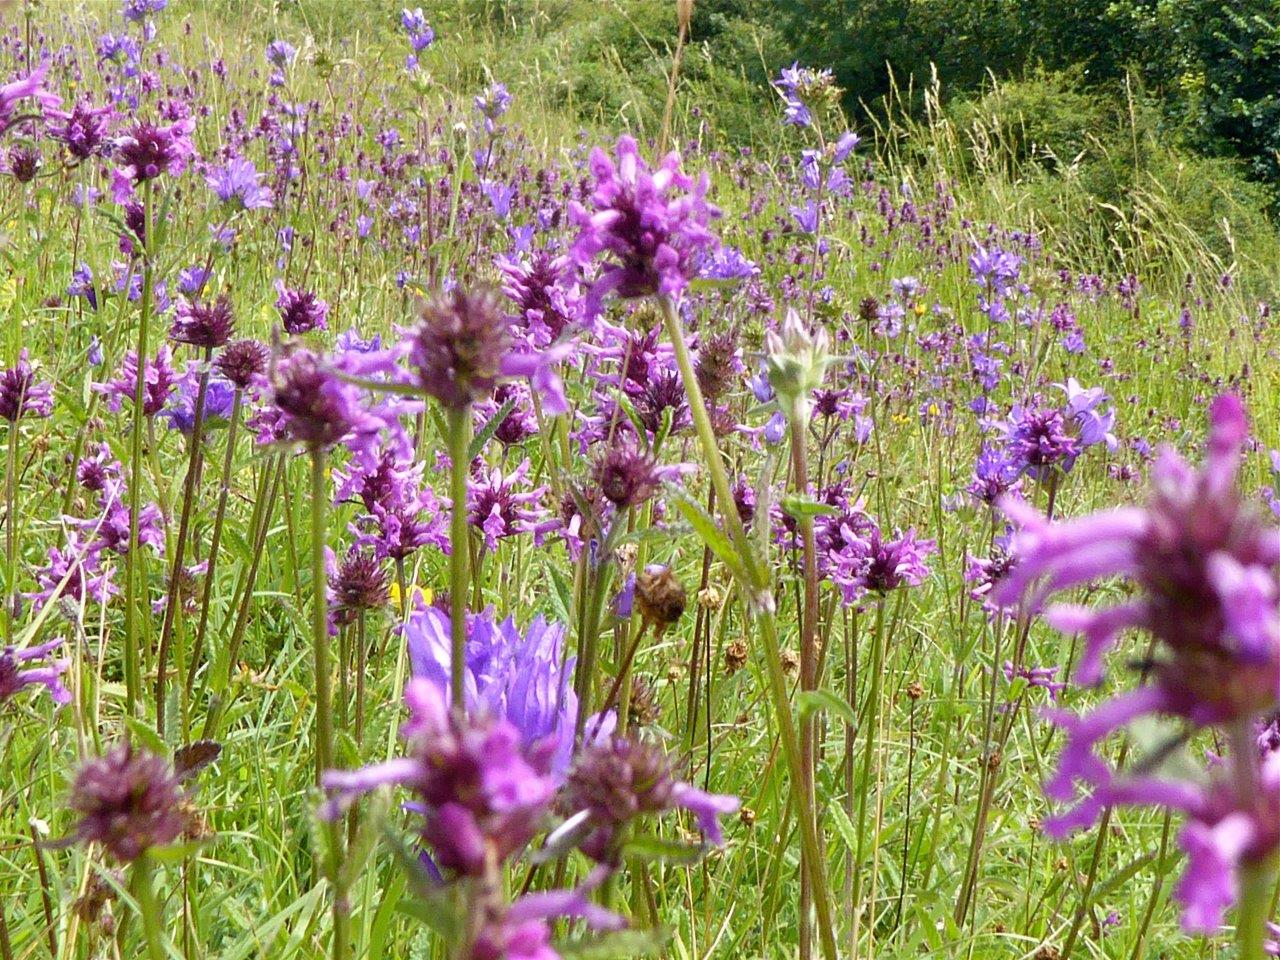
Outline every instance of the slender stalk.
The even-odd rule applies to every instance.
[[[316,700],[316,779],[318,783],[324,771],[333,767],[332,668],[332,654],[327,619],[326,572],[325,560],[327,489],[325,470],[326,454],[321,448],[310,451],[311,467],[311,500],[312,576],[311,585],[313,593],[312,612],[312,636],[315,692]]]
[[[819,586],[813,516],[804,515],[796,519],[802,541],[804,595],[800,625],[800,687],[802,691],[813,690],[816,684],[816,638],[819,602]],[[806,440],[808,431],[806,418],[794,409],[789,419],[790,444],[794,488],[802,497],[808,494],[809,476]],[[802,816],[815,813],[816,807],[814,792],[814,719],[811,715],[801,723],[800,746],[804,776],[801,785],[805,800],[801,807]],[[809,902],[811,898],[806,870],[802,870],[799,951],[801,960],[807,960],[812,954],[812,932],[809,927]],[[821,833],[815,817],[814,828],[821,844]]]
[[[885,601],[882,596],[877,598],[874,630],[872,638],[870,673],[870,688],[866,701],[866,721],[867,729],[863,751],[856,837],[855,863],[860,867],[854,879],[853,900],[855,913],[853,919],[855,937],[861,918],[862,865],[864,852],[868,798],[871,786],[871,767],[878,735],[879,699],[883,669],[884,647]]]
[[[467,504],[467,485],[472,423],[470,404],[447,411],[448,449],[451,462],[450,485],[451,507],[450,532],[451,705],[458,716],[465,714],[465,649],[467,634],[466,621],[470,552]]]
[[[732,508],[733,494],[684,335],[675,302],[668,296],[661,296],[659,301],[667,335],[671,342],[704,458],[721,508],[721,517],[743,568],[747,583],[743,584],[762,645],[771,703],[793,792],[803,798],[802,787],[805,775],[780,655],[775,608],[771,590],[771,574],[766,562],[755,553],[740,518]],[[829,886],[812,816],[801,815],[799,819],[801,843],[806,856],[823,953],[827,960],[837,960],[838,954],[831,918]]]
[[[238,425],[243,401],[241,388],[236,388],[234,392],[222,469],[219,491],[203,587],[198,625],[185,685],[185,696],[189,700],[193,689],[194,679],[203,655],[210,612],[211,599],[230,487]]]
[[[152,259],[149,247],[153,234],[152,223],[152,181],[147,179],[144,183],[144,237],[141,242],[143,274],[136,353],[136,373],[129,473],[129,507],[130,511],[128,545],[125,560],[124,658],[125,662],[126,714],[136,715],[141,685],[138,643],[138,527],[142,481],[145,372],[148,344],[148,329],[152,304]]]
[[[164,946],[163,919],[159,903],[156,897],[152,875],[154,871],[150,857],[144,853],[131,867],[130,885],[132,894],[138,903],[142,923],[144,940],[149,960],[165,960],[167,954]]]
[[[12,626],[16,611],[17,586],[15,497],[18,438],[18,425],[16,420],[9,424],[5,476],[5,547],[6,569],[6,591],[4,599],[4,621],[6,628],[6,637],[11,638],[13,633]]]
[[[1263,960],[1267,955],[1266,945],[1268,912],[1275,873],[1274,864],[1268,860],[1260,863],[1247,863],[1241,867],[1241,892],[1237,911],[1236,934],[1239,960]]]
[[[184,481],[183,498],[177,537],[173,552],[164,617],[160,637],[157,657],[156,696],[157,731],[163,738],[165,729],[165,694],[168,652],[176,620],[177,609],[180,604],[180,582],[191,518],[197,497],[196,478],[200,468],[204,408],[210,376],[209,364],[212,350],[205,349],[204,367],[198,384],[186,477]]]

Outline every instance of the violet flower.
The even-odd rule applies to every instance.
[[[20,351],[18,361],[13,367],[0,371],[0,418],[13,423],[25,417],[45,418],[51,415],[53,406],[52,389],[49,383],[37,380],[34,371],[28,359],[28,352],[25,348]]]
[[[696,182],[681,171],[679,155],[670,153],[655,172],[644,162],[634,138],[624,135],[619,138],[612,158],[599,147],[592,151],[589,168],[595,181],[589,209],[574,201],[569,206],[570,221],[580,229],[570,255],[581,267],[589,266],[602,254],[606,255],[603,271],[587,295],[588,312],[596,315],[605,296],[613,292],[624,298],[654,295],[678,295],[698,273],[703,257],[715,249],[718,242],[707,226],[720,212],[705,200],[710,180],[704,172]]]
[[[164,174],[176,175],[181,173],[196,153],[191,137],[195,120],[186,118],[164,126],[143,122],[136,124],[129,133],[117,139],[114,145],[114,154],[120,165],[112,171],[112,192],[117,203],[126,203],[132,196],[136,185]]]
[[[7,646],[0,650],[0,706],[25,688],[31,686],[44,686],[57,706],[71,702],[71,692],[62,684],[61,675],[69,668],[66,660],[54,660],[43,666],[30,665],[33,661],[45,659],[62,645],[62,639],[56,639],[47,643],[24,649]]]

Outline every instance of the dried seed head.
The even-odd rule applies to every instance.
[[[669,567],[661,565],[651,565],[637,575],[635,593],[636,607],[642,618],[660,634],[668,627],[678,621],[683,614],[687,603],[686,591]]]
[[[724,652],[725,667],[730,674],[735,673],[746,665],[749,654],[748,646],[743,640],[737,639],[728,644]]]
[[[909,699],[913,701],[921,699],[924,694],[924,688],[922,683],[918,681],[913,681],[906,687],[906,693]]]
[[[792,651],[788,650],[781,653],[781,664],[785,673],[793,673],[798,669],[799,663],[798,655]]]

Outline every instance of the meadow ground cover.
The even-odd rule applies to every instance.
[[[4,5],[0,99],[0,430],[4,440],[0,708],[0,957],[443,957],[526,960],[566,957],[1260,957],[1271,953],[1280,887],[1280,479],[1268,272],[1230,259],[1148,204],[1127,236],[1061,243],[1010,168],[952,165],[956,129],[944,117],[896,130],[853,131],[822,66],[787,65],[754,109],[775,119],[768,142],[727,145],[678,80],[690,4],[673,4],[669,93],[657,129],[579,128],[539,98],[540,64],[509,78],[486,65],[513,63],[483,28],[489,5],[433,11],[302,2],[285,6],[130,0],[124,3]]]

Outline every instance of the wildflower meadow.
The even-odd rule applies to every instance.
[[[669,25],[649,113],[581,116],[555,98],[573,64],[505,53],[578,3],[458,1],[420,8],[351,0],[9,0],[0,7],[0,432],[4,453],[0,614],[0,960],[739,958],[1241,958],[1280,954],[1280,463],[1270,271],[1189,229],[1151,217],[1085,243],[1054,230],[1011,166],[964,164],[934,87],[909,119],[855,116],[828,65],[787,59],[750,95],[751,137],[727,138],[681,69],[708,53],[693,32],[701,0],[635,3]]]

